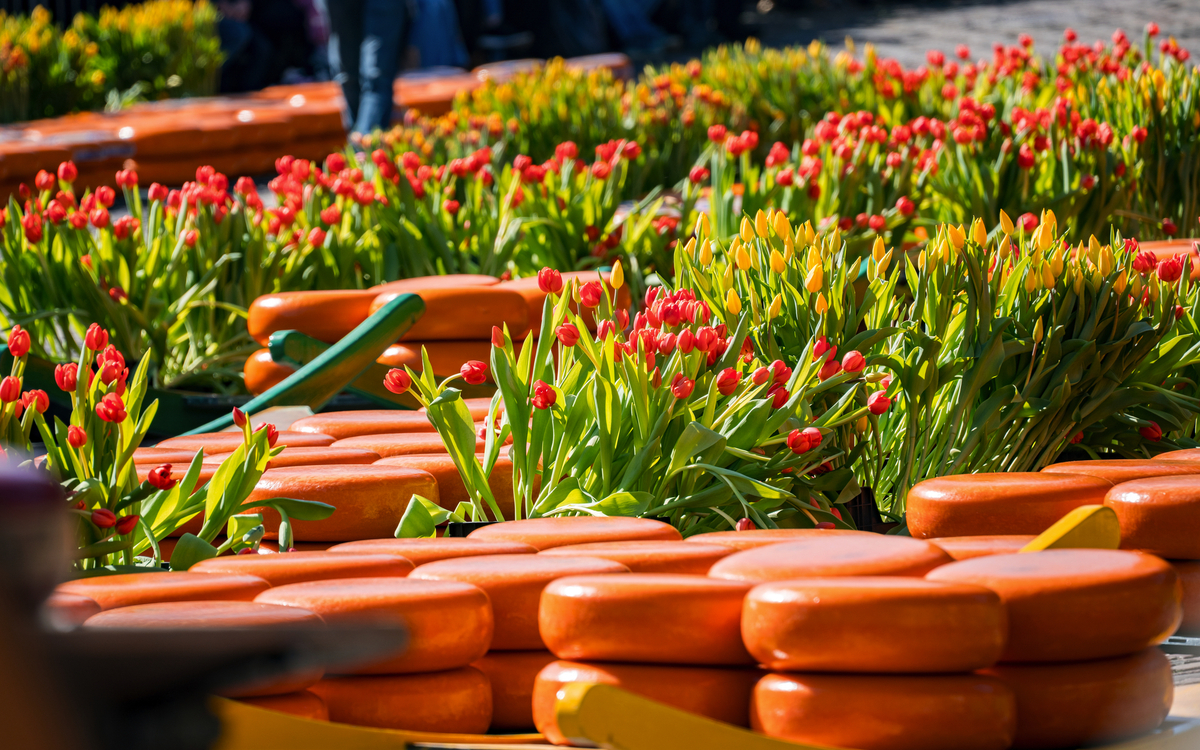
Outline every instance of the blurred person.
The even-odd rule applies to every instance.
[[[331,71],[342,88],[346,105],[344,121],[348,130],[353,133],[363,134],[387,127],[391,122],[393,107],[393,83],[398,70],[411,15],[407,0],[327,0],[330,23],[329,55]]]
[[[463,67],[469,64],[468,55],[460,33],[458,14],[452,0],[414,0],[414,14],[410,36],[412,45],[416,47],[419,57],[419,66],[423,68],[441,66]],[[495,5],[499,6],[499,0],[491,0]]]
[[[215,4],[220,16],[218,23],[218,33],[225,60],[221,67],[220,90],[224,93],[237,93],[261,89],[270,83],[270,71],[273,49],[270,41],[250,24],[252,9],[251,0],[220,0]]]

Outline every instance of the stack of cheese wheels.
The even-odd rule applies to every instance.
[[[999,664],[984,673],[1004,683],[1015,694],[1017,717],[1014,748],[1067,748],[1113,742],[1148,732],[1158,726],[1167,715],[1174,694],[1168,658],[1152,647],[1175,631],[1181,619],[1180,591],[1176,569],[1159,557],[1136,551],[1088,549],[1059,549],[1033,553],[992,555],[959,561],[934,570],[925,577],[931,582],[987,587],[998,594],[1007,615],[1008,635]]]
[[[429,732],[476,734],[486,732],[492,720],[492,692],[486,674],[471,666],[487,652],[493,636],[494,623],[491,604],[485,592],[472,584],[455,581],[423,580],[394,576],[329,579],[277,586],[257,595],[257,603],[296,608],[316,613],[329,625],[368,622],[403,625],[409,638],[396,652],[344,673],[328,674],[308,689],[322,700],[332,721],[372,727]],[[412,563],[397,555],[329,552],[328,558],[383,557]]]
[[[378,460],[377,465],[403,467],[427,472],[433,476],[438,486],[440,506],[449,509],[457,508],[460,502],[470,503],[472,499],[452,458],[448,453],[397,455]],[[502,455],[496,460],[488,477],[491,491],[500,509],[503,518],[513,518],[513,464],[510,458]],[[478,453],[475,458],[482,465],[484,456]]]
[[[267,469],[286,468],[297,466],[308,466],[350,464],[370,464],[378,461],[381,457],[372,451],[350,448],[331,447],[287,447],[278,455],[270,459]],[[206,465],[222,463],[230,454],[205,455],[202,463]]]
[[[1116,485],[1107,494],[1105,504],[1116,512],[1121,530],[1121,545],[1123,549],[1141,550],[1170,560],[1179,576],[1183,594],[1183,616],[1179,632],[1186,635],[1200,634],[1200,475],[1175,475],[1140,479]],[[1200,460],[1186,462],[1200,468]],[[1170,456],[1189,452],[1179,451],[1163,455]]]
[[[1072,461],[1049,465],[1041,471],[1045,473],[1070,474],[1095,477],[1106,480],[1113,484],[1148,478],[1200,474],[1200,462],[1163,460],[1155,459],[1120,459]]]
[[[424,412],[395,409],[326,412],[297,420],[291,427],[291,431],[315,434],[328,434],[336,440],[363,435],[406,433],[422,433],[436,435],[436,430]]]

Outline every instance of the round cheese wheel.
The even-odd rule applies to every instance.
[[[438,433],[396,433],[394,434],[364,435],[338,440],[333,446],[339,448],[352,448],[371,451],[383,458],[401,455],[432,454],[449,453]],[[477,452],[484,450],[487,444],[482,440],[477,440],[476,447]]]
[[[325,626],[320,617],[307,610],[246,601],[175,601],[124,607],[103,612],[92,617],[84,625],[88,628],[130,629],[179,629],[202,630],[225,629],[242,630],[260,628],[274,629]],[[324,671],[318,668],[304,670],[283,677],[243,684],[219,691],[221,695],[234,698],[285,694],[305,689],[323,677]]]
[[[239,431],[231,431],[191,435],[186,435],[169,438],[158,443],[158,447],[195,452],[202,448],[206,454],[225,453],[233,453],[243,441],[243,434]],[[335,439],[330,436],[318,434],[289,431],[281,431],[275,446],[300,447],[323,447],[332,445]]]
[[[491,602],[496,624],[491,649],[497,651],[522,650],[541,650],[547,648],[539,632],[539,604],[543,591],[550,582],[562,577],[595,574],[628,573],[626,566],[612,561],[595,558],[554,558],[537,555],[500,555],[465,557],[438,561],[421,565],[410,574],[410,579],[433,581],[460,581],[476,585],[486,593]]]
[[[258,395],[268,390],[284,380],[295,372],[295,368],[289,365],[275,362],[271,356],[269,349],[263,348],[252,353],[246,360],[243,367],[243,373],[244,383],[247,391],[253,395]]]
[[[621,576],[579,576],[559,579],[547,586],[540,600],[539,629],[547,647],[560,658],[574,660],[703,665],[746,665],[754,663],[742,642],[741,623],[743,600],[753,584],[686,575],[644,573]],[[646,638],[646,623],[654,623],[654,637]]]
[[[366,319],[372,310],[371,305],[378,293],[371,290],[322,290],[317,291],[282,292],[260,296],[251,303],[247,318],[247,328],[250,336],[264,346],[268,343],[271,333],[282,330],[296,330],[325,343],[336,343]]]
[[[704,544],[721,545],[740,551],[775,544],[798,541],[814,538],[823,538],[842,535],[870,535],[870,532],[842,529],[755,529],[744,531],[728,531],[710,532],[689,536],[685,541]]]
[[[434,502],[438,501],[437,486],[433,476],[419,470],[369,465],[330,465],[273,469],[263,473],[246,503],[278,497],[323,502],[337,508],[329,518],[317,521],[292,520],[293,536],[298,541],[328,541],[339,542],[379,538],[392,535],[413,495],[418,494]],[[280,522],[278,513],[270,509],[262,508],[250,512],[263,512],[265,529],[273,536]]]
[[[678,542],[645,540],[641,541],[604,542],[571,545],[552,548],[539,554],[554,556],[573,556],[598,557],[622,563],[634,573],[663,573],[705,576],[713,564],[734,551],[732,547],[721,545],[691,544],[685,545]]]
[[[752,727],[766,735],[800,743],[865,750],[1005,750],[1011,746],[1016,724],[1016,705],[1012,691],[996,678],[974,675],[943,675],[931,676],[798,674],[772,673],[763,677],[754,688],[750,711]]]
[[[1153,556],[1128,551],[1089,549],[1059,549],[1034,553],[981,557],[954,563],[936,569],[926,577],[930,580],[976,584],[998,592],[1008,613],[1009,635],[1002,662],[1075,661],[1131,654],[1165,639],[1175,631],[1182,617],[1178,577],[1169,564]]]
[[[672,525],[655,520],[638,518],[579,516],[527,519],[490,525],[477,529],[470,534],[470,538],[483,541],[515,541],[528,544],[539,550],[568,545],[598,542],[637,540],[679,541],[682,537]]]
[[[427,289],[485,286],[494,286],[500,283],[499,279],[493,276],[478,274],[446,274],[442,275],[414,277],[388,282],[370,288],[376,292],[387,291],[405,291],[419,294]]]
[[[1191,636],[1200,635],[1200,562],[1188,561],[1172,561],[1171,564],[1179,577],[1182,595],[1182,620],[1177,630],[1178,634]]]
[[[975,536],[943,537],[928,539],[932,543],[941,548],[955,560],[961,560],[990,555],[1017,553],[1037,537],[1033,535],[993,535],[989,536]]]
[[[104,610],[143,604],[162,602],[208,600],[248,601],[270,587],[266,581],[251,575],[212,575],[180,571],[121,574],[80,579],[59,584],[58,592],[81,595],[91,598]]]
[[[503,289],[499,285],[488,287],[471,287],[427,288],[419,293],[425,304],[425,312],[401,338],[402,341],[445,341],[458,340],[489,341],[492,326],[506,324],[513,338],[523,338],[529,332],[529,310],[524,298],[515,291]],[[378,293],[369,306],[372,313],[404,292],[392,289]]]
[[[353,725],[412,731],[463,734],[481,734],[487,731],[492,717],[491,691],[487,678],[477,669],[466,667],[424,674],[332,677],[324,679],[312,687],[312,691],[325,700],[331,721]]]
[[[489,416],[492,399],[490,398],[466,398],[462,399],[469,411],[474,422],[480,422]],[[498,412],[503,412],[503,403],[502,400],[498,406]],[[422,406],[418,411],[423,413],[427,410]]]
[[[920,482],[909,491],[907,498],[907,525],[912,536],[918,538],[958,536],[1039,534],[1072,510],[1082,505],[1101,504],[1112,483],[1101,478],[1049,472],[1014,472],[1005,473],[967,474],[934,478]]]
[[[1105,504],[1115,510],[1120,526],[1122,548],[1140,550],[1171,559],[1200,559],[1200,476],[1163,476],[1125,482],[1113,487],[1106,496]],[[1200,470],[1200,461],[1195,466]]]
[[[949,584],[902,577],[847,577],[801,579],[760,584],[747,595],[741,617],[741,631],[746,647],[759,663],[772,670],[809,672],[936,673],[966,672],[995,664],[1004,649],[1007,632],[1006,613],[996,592],[970,584]]]
[[[463,582],[416,580],[392,577],[325,580],[286,585],[265,591],[256,598],[257,602],[302,608],[317,613],[329,624],[353,623],[369,620],[402,624],[408,632],[408,645],[400,652],[354,670],[355,674],[417,673],[453,669],[468,665],[487,652],[493,633],[493,614],[487,595],[477,587]]]
[[[534,686],[538,673],[557,658],[548,651],[522,651],[498,652],[492,651],[472,664],[488,678],[491,687],[493,711],[490,732],[502,731],[510,733],[521,731],[535,731],[532,709],[532,699]]]
[[[239,702],[265,709],[289,714],[302,718],[319,721],[329,721],[329,713],[324,701],[316,694],[306,689],[288,694],[248,698],[242,698]]]
[[[1001,665],[984,672],[1006,683],[1016,696],[1017,721],[1013,747],[1033,749],[1074,748],[1116,742],[1152,731],[1168,716],[1173,699],[1173,683],[1170,660],[1159,649],[1149,648],[1130,656],[1074,663],[1025,665]]]
[[[1161,453],[1154,457],[1154,460],[1183,461],[1200,461],[1200,449],[1183,449],[1179,450]]]
[[[465,538],[440,537],[423,539],[400,539],[394,538],[363,540],[336,545],[328,549],[332,553],[390,554],[404,557],[418,566],[439,560],[478,556],[537,553],[535,549],[523,543],[502,541],[488,542]]]
[[[1107,480],[1114,484],[1153,477],[1159,477],[1200,474],[1200,463],[1184,461],[1137,459],[1111,459],[1107,460],[1086,460],[1058,463],[1047,466],[1042,471],[1046,473],[1071,474],[1090,476]]]
[[[381,459],[376,465],[404,467],[429,472],[437,482],[439,494],[438,504],[442,507],[453,511],[460,502],[471,502],[471,497],[451,456],[447,453],[421,455],[401,455]],[[513,518],[514,497],[512,482],[513,465],[510,458],[498,457],[488,478],[491,491],[504,518]],[[482,454],[475,457],[482,464]],[[493,516],[488,508],[489,518]]]
[[[733,554],[714,564],[709,573],[711,577],[748,581],[766,581],[829,576],[922,576],[937,567],[953,561],[946,553],[931,543],[921,540],[896,536],[870,535],[870,537],[856,536],[835,536],[761,547]]]
[[[55,591],[43,602],[41,614],[43,620],[54,630],[69,630],[83,624],[87,619],[101,611],[100,605],[94,600],[86,596]]]
[[[297,432],[323,434],[331,436],[336,440],[363,435],[403,433],[436,433],[435,428],[426,415],[420,412],[394,409],[329,412],[302,418],[293,423],[290,429]]]
[[[548,741],[557,745],[570,744],[558,728],[555,713],[557,694],[564,685],[577,682],[609,684],[678,709],[737,726],[748,727],[750,695],[761,673],[752,669],[626,664],[607,664],[557,661],[548,665],[538,674],[534,687],[532,706],[535,725]]]
[[[372,464],[379,460],[379,455],[373,452],[359,449],[328,447],[288,447],[278,455],[269,460],[268,469],[287,468],[297,466],[338,465],[345,464]],[[226,453],[204,457],[203,464],[220,464],[231,454]]]
[[[172,464],[174,469],[181,471],[185,470],[190,465],[196,454],[197,450],[175,450],[168,448],[138,448],[133,452],[134,464],[146,464],[155,466],[167,463]],[[206,459],[210,452],[206,450]]]
[[[377,554],[333,554],[321,551],[297,552],[225,556],[200,561],[191,567],[189,571],[201,573],[245,574],[258,576],[274,586],[318,580],[369,577],[404,577],[412,571],[415,565],[400,556]]]

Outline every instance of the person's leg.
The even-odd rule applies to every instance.
[[[327,5],[331,31],[328,46],[329,62],[333,80],[341,85],[346,105],[343,120],[347,130],[352,130],[358,116],[362,83],[360,79],[360,52],[363,42],[365,0],[331,0]]]
[[[361,81],[361,93],[358,112],[352,131],[365,134],[390,125],[394,102],[393,88],[401,55],[405,48],[408,10],[406,0],[365,0],[359,74]]]

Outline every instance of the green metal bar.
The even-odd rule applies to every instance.
[[[329,349],[329,345],[295,330],[273,332],[270,338],[268,347],[273,361],[279,364],[290,365],[297,368],[303,367]],[[410,393],[398,396],[387,390],[383,385],[383,379],[390,368],[373,361],[350,383],[344,389],[387,408],[415,409],[420,405]]]

